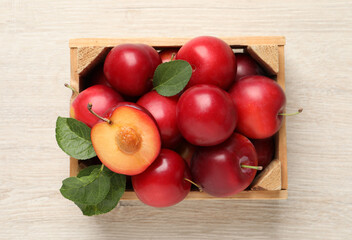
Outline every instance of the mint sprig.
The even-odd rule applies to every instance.
[[[153,82],[154,89],[161,95],[166,96],[173,96],[181,92],[188,83],[191,77],[192,73],[192,69],[191,65],[187,62],[183,60],[176,60],[160,64],[156,69],[154,73]]]
[[[56,123],[56,139],[59,146],[62,150],[70,156],[80,160],[84,160],[89,159],[96,156],[91,140],[90,136],[91,130],[88,126],[81,122],[77,120],[72,118],[68,118],[58,117]]]

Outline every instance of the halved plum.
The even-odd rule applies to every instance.
[[[96,153],[102,163],[112,171],[122,174],[129,175],[135,175],[144,171],[158,156],[161,148],[161,139],[158,127],[152,116],[144,109],[133,103],[121,103],[109,113],[104,115],[108,116],[105,120],[98,123],[92,128],[91,135],[92,143]]]

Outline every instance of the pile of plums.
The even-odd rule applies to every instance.
[[[247,188],[253,180],[259,166],[266,167],[273,157],[274,151],[273,137],[281,126],[286,99],[283,89],[273,80],[267,77],[259,65],[247,53],[234,53],[233,49],[220,38],[204,36],[192,39],[179,48],[168,48],[158,52],[153,47],[143,44],[121,44],[111,49],[102,66],[95,69],[85,80],[86,89],[80,93],[71,105],[71,116],[91,127],[91,140],[97,156],[104,165],[114,172],[131,176],[133,188],[139,199],[146,204],[156,207],[170,206],[183,200],[190,190],[192,182],[208,194],[219,197],[223,197],[233,195]],[[153,74],[159,64],[175,60],[185,60],[192,66],[192,75],[186,87],[177,95],[170,97],[162,96],[153,90]]]

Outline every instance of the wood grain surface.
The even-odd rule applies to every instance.
[[[352,44],[352,2],[348,0],[338,1],[311,1],[307,0],[289,1],[230,0],[174,1],[130,1],[102,0],[98,1],[44,0],[23,1],[17,0],[1,0],[0,5],[0,159],[2,166],[0,177],[0,239],[336,239],[350,239],[352,232],[352,106]],[[68,109],[71,92],[62,86],[70,80],[69,49],[69,39],[89,37],[119,38],[126,37],[192,37],[200,35],[229,36],[281,35],[286,36],[285,54],[286,72],[287,110],[292,112],[303,106],[304,112],[299,116],[287,118],[288,186],[288,200],[267,200],[235,201],[213,200],[205,201],[187,200],[173,207],[162,209],[151,208],[137,201],[122,201],[116,209],[105,215],[86,218],[75,205],[61,196],[58,190],[62,180],[69,175],[69,159],[56,145],[54,130],[57,116],[68,116]]]

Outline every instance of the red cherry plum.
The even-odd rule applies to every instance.
[[[152,87],[152,78],[157,65],[161,63],[161,59],[155,49],[147,45],[141,44],[122,44],[113,48],[106,57],[104,65],[104,74],[111,85],[119,92],[124,95],[131,96],[140,96],[149,91]]]
[[[111,108],[123,100],[123,98],[115,91],[111,88],[107,86],[103,85],[95,85],[86,89],[79,94],[72,103],[71,107],[70,112],[71,117],[83,122],[90,127],[92,127],[100,120],[88,111],[87,107],[88,103],[92,103],[94,112],[100,115],[104,114],[107,110]]]
[[[183,200],[190,191],[191,184],[184,179],[191,179],[190,171],[185,161],[174,151],[167,149],[162,149],[159,156],[145,171],[138,175],[132,176],[132,182],[134,190],[138,198],[145,204],[155,207],[166,207],[174,205]]]
[[[237,81],[241,78],[245,76],[254,75],[264,75],[264,73],[262,69],[257,63],[249,54],[243,53],[236,53],[235,56],[236,56],[237,64],[237,72],[235,81]]]
[[[176,109],[178,98],[178,96],[168,97],[163,96],[159,95],[156,91],[151,91],[140,98],[137,102],[137,104],[145,108],[152,114],[158,125],[160,130],[163,146],[163,147],[168,148],[176,148],[180,141],[182,137],[177,125],[176,113]]]
[[[234,84],[231,88],[229,92],[235,104],[235,107],[238,114],[238,121],[236,130],[249,138],[260,139],[271,137],[280,129],[282,122],[283,116],[278,114],[283,113],[286,103],[286,98],[283,89],[272,79],[262,76],[253,75],[253,76],[244,77]]]
[[[233,133],[231,137],[223,143],[216,146],[208,147],[199,147],[196,151],[191,161],[191,173],[194,181],[201,186],[204,191],[211,195],[218,197],[224,197],[233,195],[240,192],[248,187],[255,177],[257,170],[243,167],[240,165],[257,166],[257,157],[255,149],[252,143],[244,136],[238,133]]]
[[[181,47],[176,56],[177,59],[184,60],[190,63],[193,69],[193,72],[190,80],[186,87],[187,88],[191,87],[197,84],[212,84],[226,90],[229,88],[235,79],[236,73],[236,59],[234,54],[229,45],[219,38],[207,36],[201,36],[203,37],[198,37],[191,40]]]
[[[228,93],[218,87],[212,85],[208,85],[200,84],[202,85],[197,85],[185,91],[182,96],[181,96],[177,105],[177,118],[178,126],[184,138],[192,144],[200,146],[210,146],[218,144],[226,140],[233,132],[236,126],[237,118],[237,114],[233,103]]]

